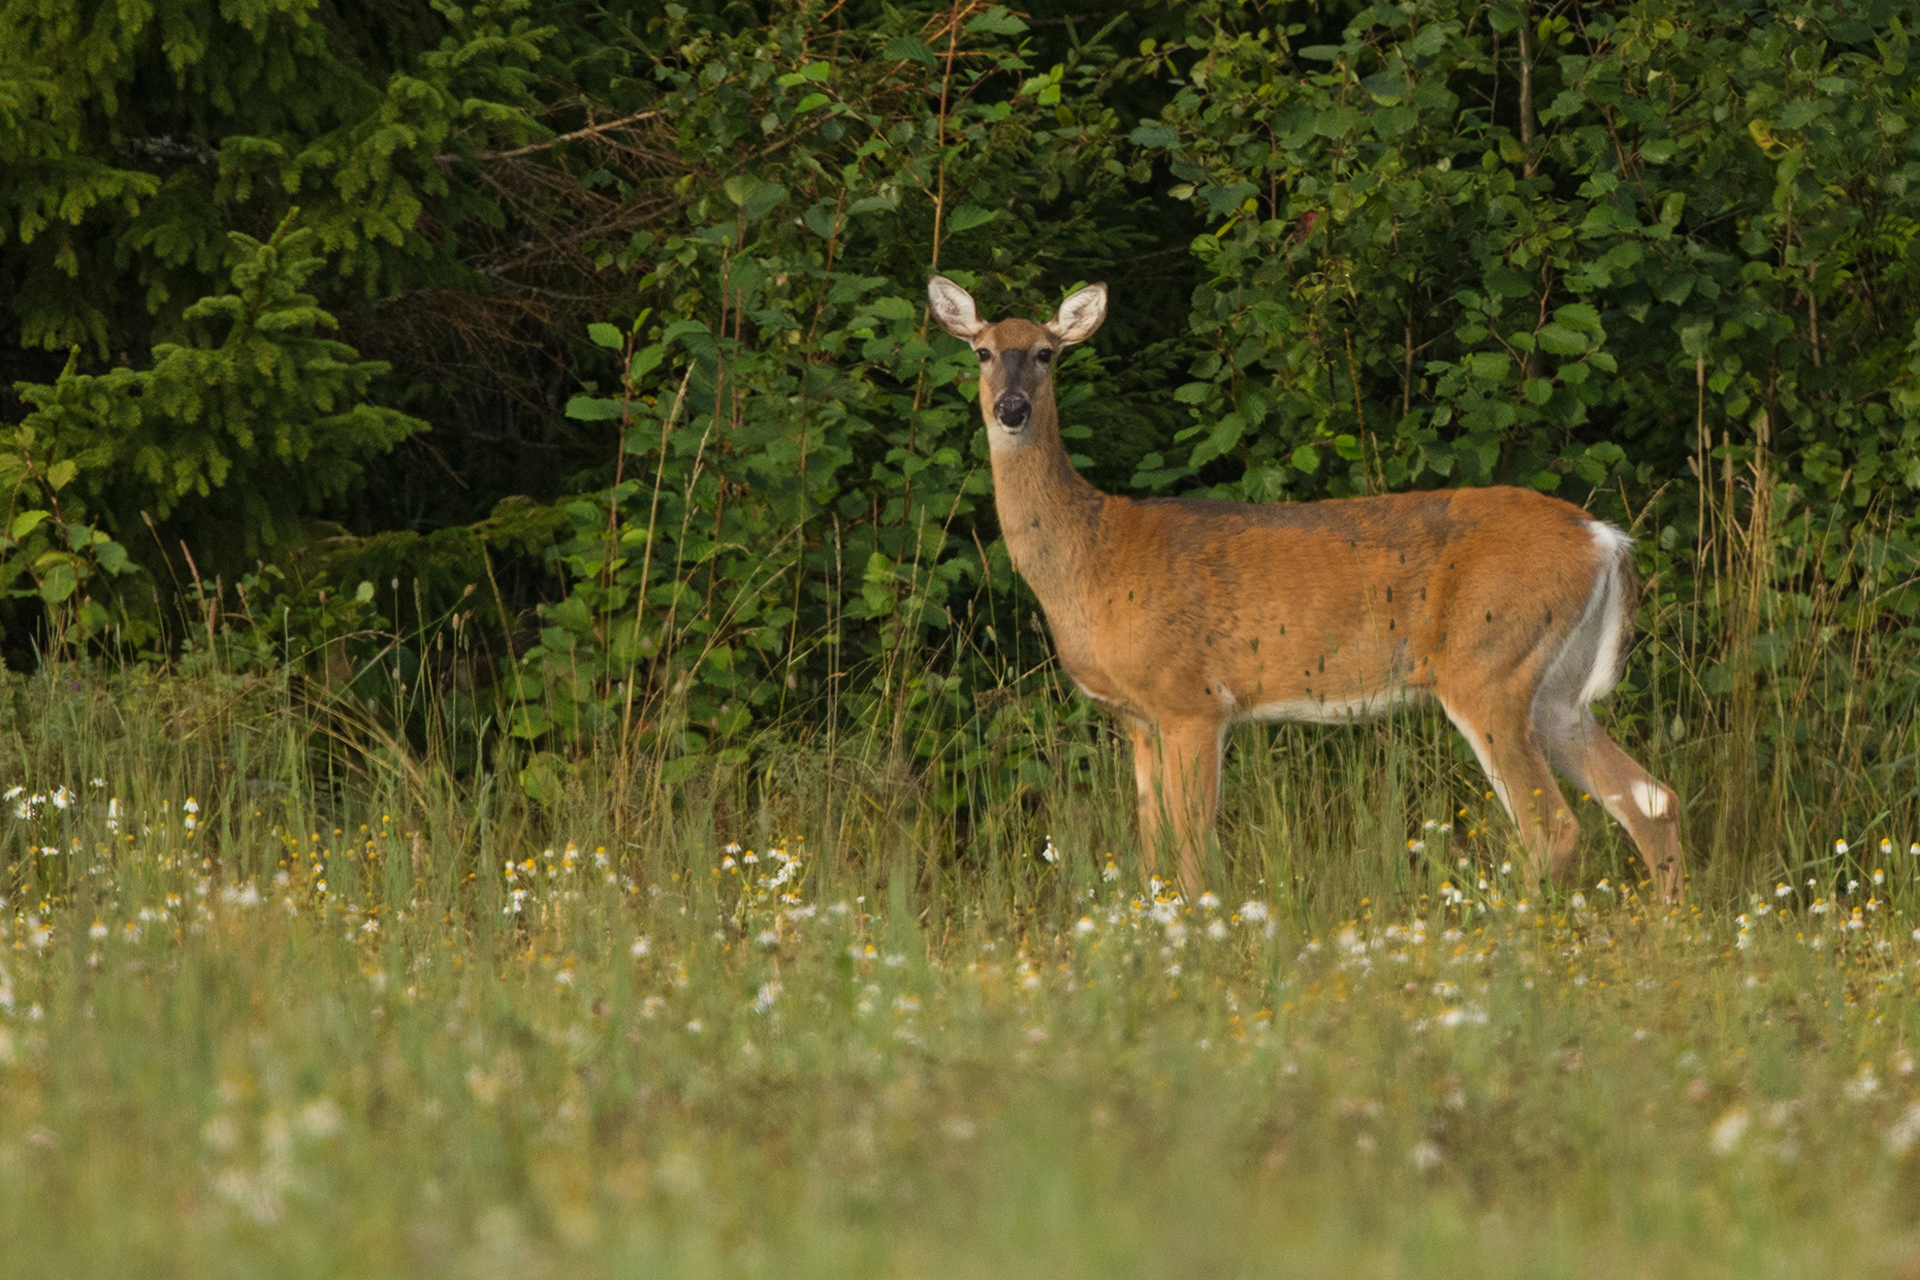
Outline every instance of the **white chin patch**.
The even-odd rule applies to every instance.
[[[1636,781],[1630,784],[1630,790],[1635,803],[1648,818],[1659,818],[1666,814],[1669,802],[1668,794],[1663,787],[1649,781]]]
[[[1027,442],[1028,434],[1025,428],[1015,429],[1003,425],[996,420],[988,420],[987,431],[990,450],[997,451],[1009,451],[1023,447]]]

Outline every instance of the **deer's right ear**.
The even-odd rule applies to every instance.
[[[928,295],[933,315],[947,332],[969,342],[987,326],[978,316],[975,302],[965,289],[944,276],[935,275],[929,280]]]

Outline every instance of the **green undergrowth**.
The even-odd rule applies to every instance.
[[[1688,903],[1668,908],[1640,895],[1628,851],[1594,814],[1580,888],[1544,894],[1528,887],[1501,820],[1434,726],[1417,718],[1341,735],[1301,731],[1239,741],[1213,893],[1189,903],[1151,893],[1127,836],[1127,778],[1094,739],[1088,769],[963,831],[929,813],[877,749],[798,743],[752,776],[667,787],[639,760],[537,806],[519,787],[445,774],[426,753],[335,750],[349,730],[274,682],[50,673],[8,685],[0,819],[0,1229],[11,1275],[1267,1276],[1769,1276],[1902,1274],[1920,1252],[1918,859],[1888,819],[1883,853],[1866,810],[1836,812],[1833,849],[1791,869],[1773,845],[1731,873],[1699,865]]]

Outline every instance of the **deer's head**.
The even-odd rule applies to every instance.
[[[1107,299],[1105,284],[1092,284],[1067,297],[1053,318],[1041,326],[1022,319],[1009,319],[990,324],[979,318],[974,300],[963,287],[938,274],[929,281],[929,299],[934,315],[947,332],[971,344],[981,363],[979,396],[992,449],[1017,448],[1026,442],[1035,404],[1052,395],[1052,370],[1062,347],[1088,339],[1104,321]]]

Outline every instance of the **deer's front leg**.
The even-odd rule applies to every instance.
[[[1135,720],[1131,726],[1134,746],[1142,867],[1150,876],[1156,868],[1161,844],[1168,841],[1176,847],[1180,882],[1187,897],[1194,898],[1202,891],[1201,851],[1212,831],[1219,800],[1223,723],[1215,717],[1191,717],[1154,722]]]

